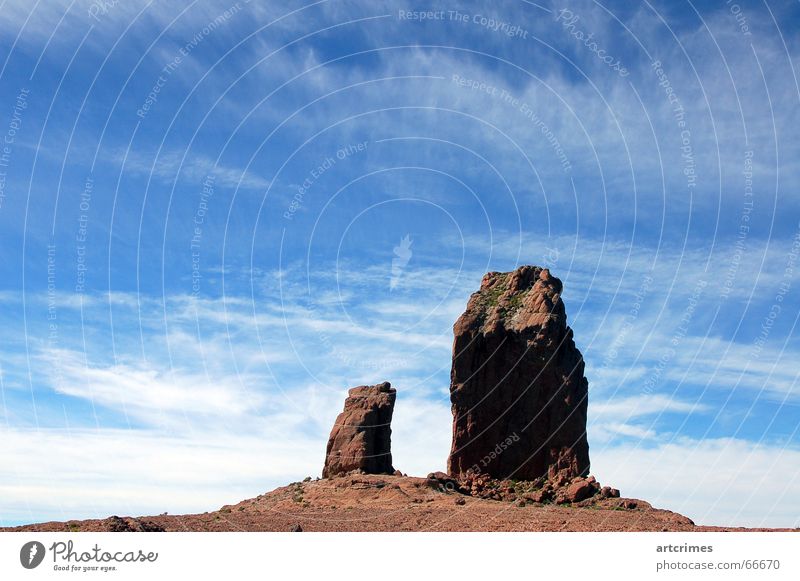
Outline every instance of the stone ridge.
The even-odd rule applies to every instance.
[[[556,482],[589,474],[589,459],[586,426],[588,383],[585,378],[583,357],[575,345],[561,296],[563,285],[547,268],[523,266],[511,272],[490,272],[483,277],[480,290],[471,296],[465,311],[454,324],[454,341],[450,391],[454,418],[452,450],[447,464],[449,473],[456,476],[483,474],[499,479],[508,478],[533,480],[544,476]]]

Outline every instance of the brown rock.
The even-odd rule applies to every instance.
[[[386,382],[372,386],[361,386],[350,389],[343,410],[339,415],[331,432],[327,447],[323,477],[327,478],[357,470],[367,474],[393,474],[391,451],[391,422],[397,391]]]
[[[598,490],[593,486],[594,482],[580,478],[573,481],[564,491],[563,497],[565,502],[574,503],[584,500],[594,495]]]
[[[589,457],[586,429],[588,383],[584,376],[584,361],[574,343],[572,331],[567,325],[564,305],[561,299],[562,283],[546,269],[524,265],[511,273],[491,272],[484,276],[480,290],[472,295],[465,311],[454,325],[454,342],[450,392],[454,418],[452,447],[448,462],[448,473],[457,476],[478,472],[500,479],[533,480],[546,475],[554,483],[589,474]]]
[[[542,490],[537,490],[528,495],[528,499],[534,502],[539,503],[543,503],[547,502],[551,500],[553,496],[551,491],[547,489],[540,489]]]
[[[620,490],[607,486],[601,487],[600,494],[601,498],[619,498],[620,494]]]
[[[443,492],[452,492],[460,490],[460,486],[458,482],[445,473],[440,471],[428,473],[427,478],[428,485]]]
[[[429,473],[427,476],[428,479],[445,480],[451,480],[449,476],[445,473],[440,471],[436,471],[436,472]]]

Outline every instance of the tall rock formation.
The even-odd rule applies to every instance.
[[[328,441],[323,476],[327,478],[355,470],[360,470],[369,474],[391,474],[395,471],[392,466],[391,447],[391,422],[397,391],[387,382],[372,386],[361,386],[350,389],[345,403],[343,412],[339,414],[333,427]]]
[[[454,418],[452,447],[448,462],[448,472],[453,475],[485,474],[491,477],[530,480],[543,476],[555,481],[588,475],[589,455],[586,434],[588,383],[584,376],[584,359],[574,343],[572,330],[567,326],[564,306],[561,300],[562,283],[545,268],[524,266],[507,273],[490,272],[484,276],[480,290],[472,295],[465,311],[455,323],[450,394]]]

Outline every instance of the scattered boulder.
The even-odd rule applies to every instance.
[[[531,503],[540,504],[554,503],[559,504],[573,504],[577,506],[589,506],[608,498],[619,498],[619,491],[609,487],[602,487],[593,476],[575,478],[571,480],[560,478],[554,481],[541,477],[531,481],[505,480],[493,479],[484,474],[468,474],[467,476],[457,479],[458,491],[471,497],[514,503],[518,505]],[[442,478],[443,473],[432,473],[428,475],[429,481],[435,476]]]
[[[528,499],[533,502],[540,503],[544,503],[552,501],[553,495],[552,490],[548,489],[541,489],[534,491],[528,495]]]
[[[546,269],[524,265],[512,272],[485,274],[479,291],[472,295],[465,311],[455,323],[450,395],[454,419],[452,448],[448,461],[448,472],[455,477],[476,472],[500,479],[533,480],[544,476],[553,481],[568,480],[588,474],[590,464],[586,428],[588,384],[584,374],[584,361],[574,342],[572,330],[567,326],[565,308],[561,299],[562,283]]]
[[[458,481],[445,473],[440,471],[438,471],[427,474],[427,481],[428,485],[443,492],[452,492],[461,491],[461,487]]]
[[[290,526],[289,532],[303,532],[303,529],[301,525],[299,524],[294,524],[291,528]]]
[[[620,498],[620,490],[607,486],[603,486],[600,491],[600,498]]]
[[[445,473],[440,471],[436,471],[436,472],[429,473],[427,476],[428,479],[443,480],[453,480]]]
[[[577,503],[587,499],[593,496],[599,492],[601,488],[594,478],[594,476],[587,479],[581,478],[576,478],[567,486],[559,491],[556,501],[559,503]]]
[[[324,479],[358,470],[366,474],[394,474],[391,453],[391,421],[397,392],[387,381],[373,386],[361,386],[350,389],[345,403],[343,412],[339,414],[331,432],[327,446],[325,463],[322,475]]]

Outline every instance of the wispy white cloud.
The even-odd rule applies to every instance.
[[[800,527],[800,480],[797,476],[796,467],[800,461],[800,452],[794,448],[769,445],[734,439],[716,439],[700,440],[678,438],[646,447],[631,444],[594,448],[592,452],[593,471],[601,482],[608,482],[620,488],[624,495],[644,499],[657,507],[666,508],[687,515],[699,524],[727,526]]]
[[[291,438],[269,439],[258,433],[237,434],[226,431],[207,431],[199,428],[190,434],[172,435],[160,431],[100,429],[0,430],[6,443],[0,451],[0,460],[7,468],[0,479],[0,524],[7,525],[54,519],[65,520],[106,516],[156,514],[166,511],[173,513],[190,513],[214,510],[225,504],[252,497],[307,475],[318,473],[322,461],[319,443],[296,432]]]
[[[589,414],[587,430],[593,445],[600,444],[611,447],[617,442],[629,439],[644,444],[665,436],[655,428],[663,422],[665,415],[676,413],[687,415],[708,413],[710,409],[707,405],[678,399],[660,394],[622,395],[616,398],[606,399],[595,393],[590,399]]]
[[[301,478],[320,475],[327,436],[346,396],[346,389],[324,390],[314,386],[303,391],[303,399],[292,402],[279,396],[271,397],[267,412],[256,422],[243,426],[236,422],[222,426],[217,422],[199,422],[170,429],[46,429],[38,430],[10,428],[0,430],[5,444],[0,451],[0,463],[8,467],[0,478],[0,526],[52,519],[64,520],[121,515],[204,512],[257,495]],[[449,443],[450,406],[399,394],[393,425],[393,456],[395,467],[417,477],[444,466]],[[190,419],[199,419],[193,410],[186,410]]]
[[[41,364],[55,373],[51,378],[56,392],[87,400],[97,405],[108,407],[135,417],[146,424],[167,425],[173,424],[180,418],[191,417],[195,423],[207,416],[215,416],[231,421],[258,407],[262,399],[261,395],[244,389],[241,382],[242,377],[208,377],[199,370],[167,369],[151,366],[119,363],[104,367],[87,365],[82,355],[73,351],[60,350],[46,352],[41,358]]]
[[[125,155],[121,153],[117,156],[116,160],[121,166],[124,162],[124,170],[128,173],[147,176],[152,175],[164,181],[183,180],[199,186],[211,177],[210,183],[228,188],[238,188],[264,190],[269,187],[270,181],[259,176],[253,172],[225,165],[202,154],[191,152],[187,155],[179,151],[167,151],[160,154],[155,160],[147,157],[143,154],[129,152]]]
[[[707,406],[692,402],[678,400],[658,394],[652,395],[639,395],[617,399],[601,401],[593,401],[591,409],[591,419],[598,421],[609,418],[621,418],[632,419],[655,414],[674,412],[699,412],[707,410]]]
[[[622,438],[631,438],[639,441],[650,440],[657,437],[658,433],[654,430],[643,426],[629,423],[615,422],[606,422],[595,425],[589,431],[590,437],[590,441],[595,443],[599,441],[604,443]]]

